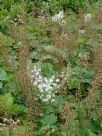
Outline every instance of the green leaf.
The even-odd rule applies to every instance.
[[[1,95],[0,98],[0,112],[2,113],[3,112],[9,115],[19,114],[20,112],[25,111],[21,109],[23,108],[22,105],[14,104],[14,99],[11,94],[12,93],[8,93],[4,95]]]
[[[13,104],[13,98],[10,93],[6,93],[8,94],[2,95],[0,97],[0,102],[5,103],[3,104],[7,107]]]
[[[8,110],[8,113],[13,115],[22,113],[22,111],[23,113],[25,109],[23,105],[14,104],[10,106]]]
[[[83,74],[83,78],[87,78],[88,79],[92,78],[95,74],[94,72],[86,69],[82,69]]]
[[[97,136],[95,133],[88,129],[88,136]]]
[[[0,89],[2,89],[3,85],[1,81],[0,84]]]
[[[102,127],[102,120],[100,126]]]
[[[98,135],[98,136],[102,136],[102,133],[101,133],[99,134]]]
[[[54,125],[57,121],[57,118],[54,113],[50,113],[52,114],[46,115],[45,116],[42,120],[43,125],[46,126],[50,126]]]
[[[42,69],[42,75],[48,77],[49,77],[54,74],[54,65],[50,63],[42,63],[41,67]]]
[[[3,81],[7,80],[7,76],[5,70],[1,69],[0,70],[0,80]]]

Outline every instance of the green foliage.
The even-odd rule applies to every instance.
[[[28,122],[35,120],[38,126],[36,130],[34,127],[34,133],[37,129],[37,136],[48,136],[46,135],[57,136],[63,134],[63,135],[74,136],[102,136],[102,104],[98,95],[102,96],[101,95],[101,77],[96,78],[93,86],[94,77],[101,73],[101,69],[98,74],[94,72],[93,67],[95,66],[94,57],[94,53],[97,46],[102,44],[102,37],[101,39],[102,31],[102,26],[101,24],[102,20],[94,20],[96,12],[93,11],[92,22],[85,23],[83,16],[81,15],[72,14],[73,10],[76,14],[81,7],[85,11],[90,4],[96,2],[93,0],[90,2],[86,0],[45,0],[25,0],[22,7],[21,1],[15,0],[1,0],[0,3],[0,70],[0,118],[6,116],[11,118],[15,117],[19,117],[22,121],[19,125],[15,130],[16,133],[21,132],[25,134],[26,130],[25,123],[23,127],[23,121],[28,120]],[[36,87],[32,87],[32,85],[27,86],[25,82],[26,78],[26,75],[30,75],[29,71],[22,76],[24,69],[30,69],[30,67],[37,65],[41,68],[42,72],[42,76],[49,78],[53,75],[57,75],[60,80],[60,88],[56,91],[55,95],[55,99],[53,102],[43,103],[35,96],[37,92]],[[51,17],[61,11],[65,11],[65,24],[61,25],[51,21]],[[25,58],[29,61],[28,63],[28,67],[25,65],[23,70],[20,61],[22,62],[25,61],[22,54],[24,53],[27,55],[25,50],[21,51],[23,42],[25,47],[27,41],[28,58]],[[30,105],[29,109],[34,112],[29,114],[30,115],[29,120],[26,119],[29,119],[23,115],[25,115],[26,107]],[[29,94],[32,96],[25,101],[20,92],[23,89],[26,93],[26,98]],[[6,54],[5,50],[9,51],[8,52],[7,60],[11,66],[9,68],[6,66],[4,58]],[[9,32],[9,26],[10,24],[14,25],[13,32]],[[85,29],[85,34],[81,35],[79,32],[82,28]],[[8,130],[1,136],[7,136],[11,135]],[[16,74],[20,74],[21,79],[17,80]],[[38,111],[32,109],[37,106],[40,110]],[[20,29],[21,34],[26,34],[21,37],[20,33],[16,30]],[[30,92],[26,92],[26,89],[31,90],[35,90]],[[64,42],[67,38],[68,42],[64,43]],[[31,124],[36,125],[33,121]],[[76,47],[72,47],[74,43]],[[23,87],[19,86],[23,83]],[[22,37],[26,35],[28,37]],[[59,28],[56,30],[57,26]],[[1,53],[5,53],[5,55]],[[85,62],[83,66],[84,60]],[[30,112],[29,110],[26,111]]]
[[[18,134],[25,135],[27,132],[27,130],[25,126],[18,126],[13,130],[12,131],[10,127],[7,127],[4,133],[3,131],[2,134],[0,131],[0,136],[17,136]]]
[[[93,71],[83,67],[83,68],[77,66],[73,68],[72,69],[72,75],[70,83],[72,83],[72,86],[75,87],[74,83],[77,85],[76,87],[82,85],[80,84],[85,83],[90,84],[92,79],[95,74]],[[78,82],[79,82],[79,83],[78,84]]]
[[[48,77],[49,77],[54,74],[54,65],[50,63],[44,63],[41,65],[42,71],[42,75]]]
[[[44,7],[48,9],[46,10],[53,14],[54,13],[59,11],[60,10],[64,9],[68,14],[72,13],[72,11],[76,12],[79,10],[77,9],[83,8],[81,9],[85,9],[90,6],[92,6],[89,4],[93,4],[97,1],[93,0],[92,1],[86,0],[75,0],[77,1],[71,0],[46,0],[48,1],[42,0],[44,1],[38,1],[40,2],[35,1],[35,4],[39,7],[41,8],[42,6],[42,10],[45,10]]]
[[[57,127],[57,115],[56,117],[55,113],[51,113],[47,114],[43,113],[45,114],[41,115],[40,121],[39,124],[39,130],[38,134],[40,135],[44,135],[45,133],[49,133],[49,131],[52,136],[53,134],[56,135],[56,132],[58,128]],[[53,131],[54,129],[54,133]],[[44,130],[45,130],[45,131],[44,132]]]
[[[0,113],[3,114],[4,113],[9,116],[15,115],[19,115],[24,109],[24,106],[16,104],[14,104],[14,100],[11,94],[9,93],[5,94],[0,96]]]
[[[43,125],[43,127],[47,126],[51,127],[53,125],[57,122],[57,117],[53,114],[55,113],[52,113],[48,115],[44,115],[43,119],[41,120],[40,120]]]
[[[7,80],[7,76],[6,72],[2,69],[0,69],[0,81],[6,81]]]
[[[93,77],[94,77],[95,73],[93,71],[83,67],[84,68],[80,67],[76,66],[77,67],[73,67],[71,70],[71,74],[72,72],[70,79],[68,79],[68,88],[72,90],[73,89],[75,89],[79,91],[80,93],[80,99],[82,97],[86,97],[87,95],[87,90],[88,84],[89,86],[91,82]],[[76,93],[76,92],[77,91],[73,92]]]

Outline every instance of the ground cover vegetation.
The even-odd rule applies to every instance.
[[[0,0],[0,136],[102,136],[102,62],[102,0]]]

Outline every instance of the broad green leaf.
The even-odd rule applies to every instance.
[[[5,70],[1,69],[0,70],[0,80],[3,81],[7,80],[7,76]]]
[[[95,133],[88,129],[88,136],[97,136]]]
[[[98,136],[102,136],[102,133],[101,133],[99,134],[98,135]]]
[[[9,115],[12,115],[19,114],[19,113],[24,111],[24,107],[22,105],[14,104],[14,99],[10,93],[6,93],[8,94],[2,95],[0,97],[0,111],[1,113],[4,112]]]
[[[2,95],[0,97],[0,102],[3,103],[5,103],[3,104],[7,106],[5,107],[12,105],[13,103],[13,98],[10,93],[6,93],[8,94]]]
[[[54,71],[54,66],[50,63],[43,63],[41,66],[42,70],[42,74],[47,77],[51,77],[49,76],[53,75]]]
[[[57,118],[54,113],[50,113],[52,114],[46,115],[45,116],[42,120],[43,125],[47,126],[51,126],[55,124],[57,122]]]

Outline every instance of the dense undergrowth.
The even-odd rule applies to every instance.
[[[29,0],[0,0],[0,136],[102,136],[102,62],[102,0],[75,0],[77,1],[69,0],[47,0],[45,1],[41,0],[37,1]]]

